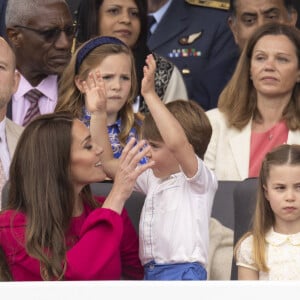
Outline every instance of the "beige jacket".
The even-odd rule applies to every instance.
[[[5,122],[6,127],[5,128],[7,141],[9,153],[11,153],[10,154],[11,159],[13,155],[19,138],[24,128],[21,126],[11,121],[10,119],[6,118]]]
[[[207,276],[208,280],[230,280],[233,254],[233,232],[230,228],[223,226],[216,218],[210,218],[210,232],[209,239],[210,237],[209,250],[209,257],[207,271]]]
[[[229,127],[223,113],[222,113],[216,108],[206,112],[213,128],[212,137],[205,155],[204,160],[208,167],[215,171],[218,180],[245,180],[248,176],[250,153],[251,124],[252,120],[241,130],[235,128]],[[300,144],[300,131],[289,131],[287,143],[290,144]]]

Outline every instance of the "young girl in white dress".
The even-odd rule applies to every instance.
[[[300,167],[300,145],[292,145],[284,144],[274,149],[266,155],[260,171],[256,206],[252,229],[241,238],[235,249],[236,264],[238,268],[238,280],[300,280]]]

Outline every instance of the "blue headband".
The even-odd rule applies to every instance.
[[[127,47],[127,45],[125,44],[120,40],[114,37],[104,36],[100,36],[102,37],[97,37],[90,40],[81,48],[77,54],[75,66],[75,74],[77,75],[79,68],[81,65],[86,56],[93,50],[98,47],[105,44],[110,44],[123,45]]]

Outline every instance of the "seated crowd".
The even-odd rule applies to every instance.
[[[33,1],[7,0],[5,38],[0,38],[0,281],[76,280],[231,280],[232,264],[237,268],[237,280],[300,280],[300,261],[298,255],[300,232],[300,170],[300,51],[300,32],[296,27],[297,13],[289,0],[266,1],[259,11],[258,1],[232,0],[228,24],[236,45],[236,64],[229,79],[223,78],[217,106],[205,111],[195,99],[188,98],[185,80],[174,62],[149,49],[147,42],[147,0],[124,0],[80,1],[76,25],[66,0]],[[248,178],[258,178],[257,193],[250,226],[235,244],[234,231],[211,216],[219,180],[240,182]],[[133,192],[140,192],[144,197],[137,233],[127,212],[126,203]],[[240,11],[249,11],[259,19],[264,10],[279,14],[275,21],[254,22],[246,29]],[[108,196],[92,195],[91,183],[112,182]],[[165,0],[159,6],[171,9],[173,0]],[[131,34],[124,34],[124,28],[130,28]]]

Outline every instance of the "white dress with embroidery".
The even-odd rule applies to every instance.
[[[263,272],[259,271],[259,280],[300,280],[300,232],[295,234],[288,235],[275,232],[272,228],[266,235],[266,240],[267,244],[266,251],[266,262],[270,272]],[[253,260],[253,237],[251,234],[242,242],[237,252],[237,260],[236,265],[252,269],[258,271]]]

